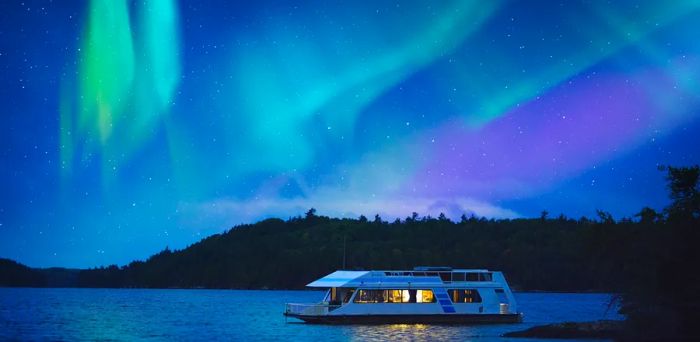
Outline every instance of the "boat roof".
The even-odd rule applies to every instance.
[[[307,284],[308,287],[341,287],[352,282],[357,279],[369,273],[369,271],[336,271],[332,273],[311,283]]]
[[[365,285],[374,285],[406,283],[442,283],[442,281],[437,275],[437,273],[447,272],[452,273],[484,273],[488,272],[495,273],[500,273],[482,269],[453,269],[445,267],[436,268],[420,267],[415,270],[383,270],[361,271],[349,271],[339,270],[319,279],[307,284],[307,287],[320,287],[324,288],[335,287],[353,287]],[[436,273],[429,275],[427,273]]]

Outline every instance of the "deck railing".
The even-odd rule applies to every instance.
[[[285,314],[292,315],[316,316],[320,316],[328,314],[328,312],[336,308],[340,307],[340,305],[333,305],[321,303],[322,304],[308,304],[290,303],[286,304]]]

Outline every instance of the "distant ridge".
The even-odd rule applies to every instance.
[[[0,286],[11,287],[43,287],[47,285],[46,277],[40,272],[9,259],[0,258]]]

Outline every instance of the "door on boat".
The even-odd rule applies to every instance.
[[[329,304],[333,306],[335,305],[340,306],[347,304],[350,300],[355,292],[355,288],[338,288],[334,287],[330,289],[330,290],[327,296]]]

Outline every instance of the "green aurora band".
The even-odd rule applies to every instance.
[[[371,42],[346,45],[335,43],[337,36],[322,36],[315,42],[294,38],[306,34],[298,22],[284,25],[274,22],[267,28],[269,36],[284,44],[251,45],[236,56],[233,73],[238,82],[233,92],[243,105],[237,114],[247,129],[244,139],[231,142],[235,146],[243,144],[247,148],[234,158],[232,168],[253,173],[261,168],[267,171],[290,171],[307,166],[314,158],[314,138],[302,133],[314,119],[323,121],[323,127],[350,144],[356,117],[361,110],[387,90],[457,47],[464,39],[477,30],[499,6],[500,1],[453,1],[433,17],[418,14],[412,22],[417,33],[408,37],[400,31],[379,34],[379,38],[371,38],[372,32],[382,32],[390,23],[367,29],[361,39]],[[355,50],[356,54],[325,58],[330,50]],[[384,46],[381,41],[391,41],[396,43]],[[255,158],[254,165],[246,162]],[[372,52],[362,52],[363,48]]]
[[[94,153],[100,153],[103,178],[107,180],[116,169],[123,162],[151,136],[153,127],[163,115],[167,114],[180,78],[178,13],[174,0],[150,0],[141,2],[136,6],[137,18],[136,29],[132,28],[127,0],[92,0],[89,4],[87,24],[84,29],[83,44],[79,54],[78,87],[72,92],[70,80],[63,79],[60,96],[61,134],[61,165],[66,172],[71,170],[78,149],[82,152],[81,160],[90,159]],[[75,101],[77,108],[71,106]]]

